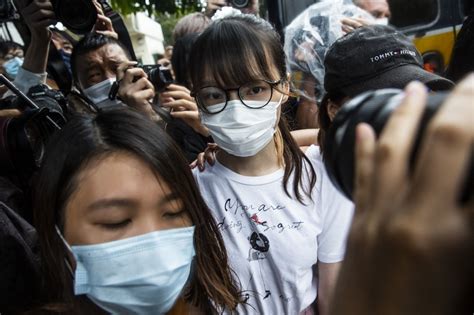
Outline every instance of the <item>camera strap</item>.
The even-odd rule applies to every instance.
[[[108,0],[98,0],[103,9],[104,13],[111,21],[114,29],[117,33],[120,41],[128,50],[133,61],[137,60],[132,43],[130,36],[122,19],[120,15],[116,12],[115,12],[107,1]]]

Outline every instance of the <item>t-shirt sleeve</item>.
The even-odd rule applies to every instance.
[[[347,236],[351,225],[354,209],[353,203],[337,190],[330,180],[319,155],[319,150],[313,150],[312,158],[317,176],[317,180],[321,181],[320,191],[319,196],[322,225],[322,232],[317,236],[318,248],[318,261],[325,263],[335,263],[343,260],[346,246]]]

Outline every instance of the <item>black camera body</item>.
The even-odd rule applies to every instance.
[[[51,0],[56,18],[68,29],[77,34],[85,34],[91,31],[95,24],[97,19],[97,12],[96,8],[91,0]],[[19,14],[16,10],[12,0],[0,0],[0,22],[4,22],[14,20],[19,18]]]
[[[95,24],[97,19],[97,12],[96,8],[91,0],[51,0],[56,17],[67,29],[77,34],[85,34],[91,31]]]
[[[67,111],[68,104],[67,99],[61,91],[57,90],[51,89],[47,86],[43,84],[39,84],[30,88],[28,95],[40,108],[47,108],[53,112],[59,112],[62,114]]]
[[[249,0],[229,0],[229,4],[234,7],[239,9],[247,7],[249,4]]]
[[[51,112],[56,112],[62,115],[67,111],[68,106],[68,102],[66,98],[63,93],[58,90],[51,89],[46,85],[42,84],[38,84],[38,85],[31,87],[27,93],[27,97],[31,100],[40,108],[47,108]],[[0,109],[17,109],[21,111],[29,109],[29,104],[25,100],[14,95],[13,95],[0,100]]]
[[[398,107],[404,96],[401,90],[393,89],[382,89],[361,94],[342,106],[333,121],[324,139],[325,148],[323,157],[325,166],[329,176],[334,185],[349,199],[353,199],[355,169],[355,131],[358,124],[363,122],[369,124],[374,130],[377,137],[381,133],[392,112]],[[441,106],[448,93],[442,92],[429,95],[426,107],[420,122],[410,158],[410,169],[413,170],[424,132],[429,122]],[[464,188],[459,197],[461,203],[467,202],[473,196],[474,180],[474,160],[471,154],[470,166],[464,184]]]
[[[174,82],[172,74],[170,69],[157,64],[158,65],[142,65],[138,67],[142,68],[147,75],[149,80],[154,86],[156,91],[159,92],[165,90],[167,86]]]
[[[18,117],[0,117],[0,175],[13,176],[17,178],[24,183],[28,182],[31,175],[40,165],[42,161],[47,141],[56,130],[58,126],[62,126],[67,122],[64,113],[67,109],[67,101],[60,91],[50,90],[46,85],[39,85],[31,88],[28,93],[28,99],[35,104],[38,108],[31,108],[26,100],[21,97],[14,96],[0,102],[0,109],[15,108],[22,111],[22,115]]]
[[[18,18],[19,17],[11,0],[0,0],[0,22],[4,22],[14,20]]]

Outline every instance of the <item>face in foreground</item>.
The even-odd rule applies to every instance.
[[[86,245],[102,243],[127,238],[160,230],[192,226],[187,210],[183,208],[183,203],[171,190],[167,184],[152,171],[150,167],[141,160],[129,153],[117,152],[91,161],[78,175],[76,190],[72,193],[67,203],[64,214],[64,236],[69,245]]]

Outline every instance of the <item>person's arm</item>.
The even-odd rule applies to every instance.
[[[210,19],[215,13],[215,12],[223,7],[228,5],[226,0],[207,0],[206,4],[205,15],[209,17]]]
[[[35,0],[31,2],[24,0],[18,0],[19,8],[21,14],[31,33],[31,40],[27,50],[22,68],[32,73],[39,74],[44,74],[46,71],[51,33],[48,28],[48,26],[55,23],[55,17],[52,5],[49,0]]]
[[[300,130],[295,130],[291,131],[291,134],[293,138],[299,147],[304,151],[310,146],[313,145],[318,145],[317,138],[319,130],[320,129],[298,129]]]
[[[107,36],[117,39],[118,39],[118,35],[115,31],[113,27],[112,21],[104,14],[102,7],[97,0],[93,0],[93,3],[96,8],[97,12],[97,18],[96,23],[92,31],[93,32]]]
[[[431,121],[424,133],[414,170],[410,169],[410,158],[421,118],[425,109],[427,96],[426,88],[418,82],[407,86],[405,99],[393,113],[377,141],[370,125],[362,124],[357,127],[356,135],[355,192],[356,210],[347,245],[347,253],[339,274],[330,309],[330,315],[343,315],[400,314],[409,315],[428,314],[432,315],[467,314],[472,313],[472,290],[473,286],[472,269],[474,265],[474,210],[472,194],[469,202],[462,205],[459,201],[460,193],[464,188],[472,159],[474,136],[472,99],[474,99],[474,74],[457,86]]]
[[[306,73],[304,71],[302,82],[301,91],[299,91],[301,94],[298,103],[296,111],[296,121],[299,129],[319,128],[318,115],[318,105],[316,99],[315,93],[315,89],[319,83],[313,76],[312,74]],[[306,63],[305,59],[309,57],[305,54],[312,50],[312,47],[307,47],[301,46],[296,52],[295,58],[299,59]],[[303,54],[303,50],[307,50],[307,52]]]
[[[51,36],[48,26],[55,23],[55,18],[50,0],[35,0],[31,2],[24,0],[16,0],[17,8],[20,12],[31,33],[31,37],[30,44],[26,52],[23,64],[18,73],[13,83],[19,90],[26,94],[32,86],[46,83],[47,76],[46,69],[49,51],[49,47]],[[1,97],[7,97],[13,95],[12,91],[8,91]]]
[[[332,296],[337,280],[337,278],[341,264],[342,263],[326,263],[318,262],[318,277],[319,275],[318,284],[318,307],[319,315],[328,315],[330,303]]]
[[[331,298],[333,294],[341,263],[344,260],[346,248],[346,240],[351,225],[354,209],[354,204],[337,190],[331,181],[325,169],[320,152],[318,147],[307,151],[306,155],[313,163],[316,172],[317,180],[320,184],[320,189],[316,189],[319,209],[318,212],[321,222],[321,232],[317,235],[318,253],[318,307],[320,315],[328,315],[329,313]]]

